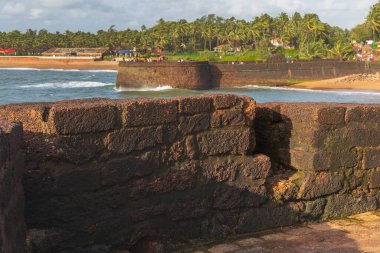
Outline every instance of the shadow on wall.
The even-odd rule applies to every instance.
[[[190,248],[189,240],[199,239],[210,240],[223,240],[231,235],[255,232],[277,227],[283,227],[306,221],[326,219],[377,209],[376,190],[369,191],[368,171],[358,170],[361,174],[357,176],[352,168],[343,171],[310,171],[305,172],[300,169],[312,164],[306,148],[310,146],[317,131],[328,121],[328,129],[345,126],[341,121],[346,111],[339,107],[319,107],[315,105],[292,105],[280,106],[275,104],[255,107],[255,102],[248,98],[231,95],[211,95],[171,99],[117,100],[95,99],[57,102],[50,104],[37,104],[0,106],[0,117],[20,117],[24,123],[26,147],[26,171],[24,177],[26,193],[26,221],[28,228],[28,251],[34,253],[115,253],[128,248],[132,253],[149,252],[170,252],[180,248]],[[323,117],[311,121],[315,114]],[[359,191],[364,184],[368,191]]]

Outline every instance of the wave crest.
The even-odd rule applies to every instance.
[[[133,91],[163,91],[175,89],[171,86],[166,85],[164,86],[153,87],[139,88],[116,88],[115,87],[116,91],[120,92]]]
[[[51,83],[45,83],[37,84],[27,85],[17,86],[20,88],[90,88],[97,87],[112,86],[115,84],[113,83],[94,82],[84,81],[71,81],[69,82],[65,82],[61,83],[57,82]]]

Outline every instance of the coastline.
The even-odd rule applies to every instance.
[[[92,59],[63,59],[57,58],[45,59],[34,57],[22,57],[18,58],[8,57],[0,57],[0,68],[25,68],[48,69],[63,69],[94,70],[118,70],[118,62],[104,61],[95,61]]]
[[[330,79],[318,81],[309,81],[291,85],[287,86],[293,88],[298,88],[316,90],[365,90],[380,91],[380,81],[355,81],[349,82],[343,80],[348,77],[346,77],[342,77],[340,78]]]

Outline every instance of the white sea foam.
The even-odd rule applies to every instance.
[[[317,90],[311,89],[295,88],[287,87],[271,86],[251,85],[245,85],[247,86],[236,87],[236,88],[257,89],[277,90],[292,91],[297,91],[315,93],[332,93],[342,95],[371,95],[380,96],[380,92],[376,91],[360,90],[346,90],[342,89],[336,90]]]
[[[133,91],[163,91],[167,90],[176,89],[174,88],[166,85],[166,86],[151,87],[141,88],[115,88],[118,92]]]
[[[69,82],[60,82],[46,83],[36,84],[17,86],[20,88],[90,88],[97,87],[112,86],[116,84],[112,83],[95,82],[83,81],[71,81]]]

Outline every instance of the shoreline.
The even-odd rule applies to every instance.
[[[376,91],[376,92],[380,91],[380,81],[353,81],[347,82],[349,81],[344,81],[344,79],[350,76],[345,77],[316,81],[309,81],[291,85],[287,86],[287,87],[304,89],[317,90],[355,90]]]
[[[85,70],[118,70],[118,62],[106,61],[95,61],[92,59],[49,58],[51,59],[32,57],[21,57],[17,58],[7,57],[0,57],[0,69],[13,69],[21,68],[40,69]],[[354,81],[348,82],[343,80],[349,76],[344,77],[315,81],[307,81],[294,84],[272,85],[267,85],[265,86],[283,87],[314,90],[350,90],[373,91],[380,92],[380,81]]]
[[[43,69],[53,69],[76,70],[118,70],[118,62],[104,61],[95,61],[92,59],[62,59],[58,58],[46,59],[40,58],[26,57],[12,58],[0,57],[0,68],[20,68]]]

